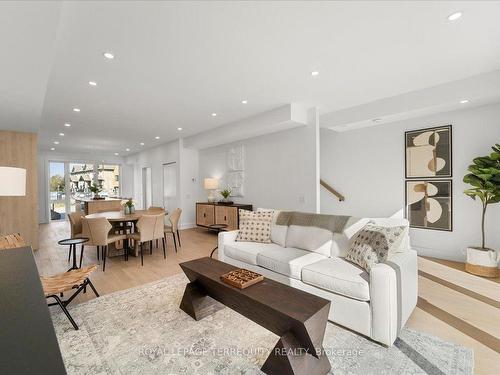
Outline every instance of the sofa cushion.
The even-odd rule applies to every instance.
[[[383,262],[396,252],[394,251],[399,248],[404,234],[407,227],[403,226],[389,227],[379,226],[369,223],[356,235],[354,242],[352,242],[345,259],[359,265],[369,272],[372,266],[377,263]]]
[[[270,230],[272,218],[272,212],[268,211],[255,212],[239,209],[239,231],[236,238],[236,241],[248,242],[271,243],[270,234]]]
[[[329,257],[331,253],[332,237],[332,232],[328,230],[311,226],[305,226],[291,225],[288,229],[286,239],[286,247],[295,248],[316,252]]]
[[[277,225],[276,220],[281,210],[268,209],[264,208],[257,208],[257,212],[267,211],[272,212],[271,231],[270,237],[272,242],[284,247],[286,246],[286,234],[287,236],[288,225]]]
[[[301,280],[301,269],[305,266],[326,258],[325,256],[317,253],[295,248],[284,248],[277,246],[274,248],[268,248],[260,252],[257,256],[257,264],[260,266],[289,277]]]
[[[302,281],[307,284],[338,294],[363,301],[370,301],[369,275],[365,270],[341,258],[333,257],[334,258],[325,259],[303,267],[302,272]]]
[[[230,258],[254,265],[258,265],[257,260],[257,255],[264,250],[269,249],[282,248],[278,245],[272,243],[268,244],[252,242],[234,242],[229,244],[224,245],[224,254]]]

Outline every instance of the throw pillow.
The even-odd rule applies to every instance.
[[[239,209],[239,231],[235,241],[248,242],[271,243],[271,232],[272,212],[268,211],[255,212]]]
[[[271,233],[270,238],[272,242],[278,244],[279,246],[286,247],[286,238],[288,227],[287,225],[277,225],[276,222],[277,218],[281,211],[279,210],[270,209],[262,208],[257,208],[257,212],[272,212]]]
[[[345,259],[359,265],[369,273],[372,266],[377,263],[382,262],[388,259],[399,245],[405,232],[405,226],[389,227],[378,226],[371,224],[366,224],[356,235],[346,255]]]

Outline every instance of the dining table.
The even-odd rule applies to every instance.
[[[124,224],[128,223],[132,223],[134,228],[138,220],[144,215],[149,215],[161,213],[169,214],[166,210],[159,208],[151,208],[144,210],[135,210],[133,213],[127,214],[122,210],[118,211],[107,211],[86,215],[85,218],[105,218],[113,225],[118,228],[118,224],[122,223]],[[135,256],[138,256],[138,248],[129,248],[129,241],[125,240],[123,245],[125,249],[128,249],[129,253]],[[117,253],[112,255],[112,252],[110,256],[118,256],[123,254]],[[111,247],[110,251],[117,250],[119,249],[112,249]]]

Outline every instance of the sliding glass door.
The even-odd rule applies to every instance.
[[[90,192],[90,188],[94,183],[101,187],[101,191],[100,195],[104,197],[120,197],[120,165],[112,164],[102,164],[83,162],[49,161],[49,188],[50,220],[64,220],[68,213],[77,211],[77,201],[86,198],[90,198],[94,195]]]
[[[67,211],[66,205],[65,166],[65,162],[49,162],[49,198],[50,220],[58,220],[65,219]]]

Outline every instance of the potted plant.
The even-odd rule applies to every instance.
[[[124,213],[127,214],[131,214],[135,213],[135,205],[132,199],[128,199],[124,206]]]
[[[482,219],[481,223],[482,237],[481,247],[467,247],[467,256],[466,271],[477,275],[489,277],[497,277],[500,273],[498,267],[498,263],[500,259],[500,253],[485,246],[485,216],[488,205],[500,202],[500,144],[496,144],[492,147],[493,151],[490,155],[473,159],[473,164],[468,167],[469,173],[464,177],[463,181],[473,186],[463,192],[474,200],[478,197],[482,204]]]
[[[223,198],[220,202],[220,203],[225,204],[229,204],[227,205],[234,203],[228,199],[230,197],[231,193],[232,192],[230,188],[225,188],[225,189],[220,191],[220,193]]]
[[[102,189],[100,186],[94,183],[89,187],[89,189],[94,195],[93,199],[100,199],[100,198],[99,194]]]

